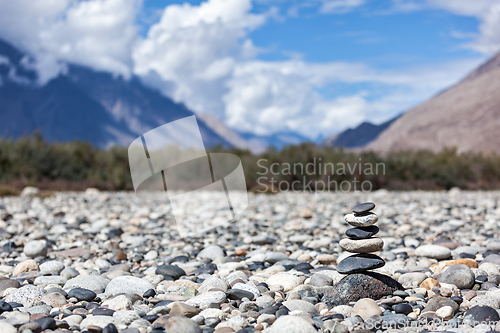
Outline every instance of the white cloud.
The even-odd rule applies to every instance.
[[[139,9],[140,0],[91,0],[87,1],[65,0],[46,0],[42,1],[22,0],[0,0],[0,36],[35,56],[41,83],[45,82],[60,72],[64,68],[60,61],[65,61],[89,66],[97,69],[110,71],[126,76],[130,75],[131,62],[130,53],[132,45],[136,37],[135,18]]]
[[[350,11],[357,7],[361,6],[365,4],[365,0],[323,0],[320,9],[320,13],[345,13]]]
[[[166,7],[159,22],[151,27],[146,38],[138,44],[133,53],[136,74],[146,76],[153,72],[160,76],[163,81],[172,83],[165,86],[160,82],[160,88],[175,99],[186,103],[188,107],[201,112],[210,112],[222,117],[224,107],[221,98],[225,91],[225,85],[233,70],[236,63],[254,57],[258,51],[247,37],[248,32],[263,24],[267,18],[264,14],[250,14],[251,4],[250,0],[211,0],[196,6],[187,4],[181,5],[171,5]]]
[[[473,69],[483,59],[474,59],[439,65],[410,69],[403,73],[395,71],[377,71],[362,64],[342,63],[314,64],[298,61],[272,62],[252,61],[238,64],[228,84],[229,92],[224,96],[227,124],[238,130],[266,134],[287,129],[296,131],[312,139],[319,134],[330,134],[358,124],[364,120],[381,122],[415,105],[438,91],[455,83],[468,71]],[[384,86],[375,94],[371,94],[367,91],[361,91],[357,93],[328,99],[318,93],[316,89],[335,82],[344,84],[357,83],[366,83]]]

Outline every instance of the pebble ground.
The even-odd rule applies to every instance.
[[[250,205],[238,220],[202,234],[180,238],[168,203],[158,196],[138,197],[132,193],[107,193],[90,190],[84,193],[60,193],[44,198],[33,196],[0,198],[0,332],[5,333],[37,333],[43,331],[109,333],[271,332],[278,333],[436,331],[481,333],[500,329],[499,321],[500,295],[500,192],[391,192],[318,194],[286,193],[271,195],[250,194]],[[374,271],[397,280],[402,288],[378,299],[363,298],[363,289],[349,304],[338,304],[336,285],[345,275],[336,272],[336,264],[348,254],[337,245],[349,227],[342,219],[356,203],[375,201],[380,236],[384,241],[384,249],[376,254],[386,260],[386,265]],[[193,211],[207,219],[214,215],[203,208],[203,197],[195,198]],[[351,281],[340,283],[349,290]]]

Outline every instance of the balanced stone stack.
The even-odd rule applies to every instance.
[[[352,213],[345,215],[345,221],[354,227],[346,231],[347,238],[341,240],[339,244],[343,250],[357,254],[344,258],[338,265],[336,271],[347,275],[343,278],[330,290],[326,292],[322,300],[324,302],[330,306],[335,306],[357,301],[362,298],[370,298],[376,300],[380,299],[391,294],[397,290],[403,290],[403,286],[389,276],[369,271],[384,266],[386,262],[380,257],[370,252],[378,252],[382,249],[384,244],[382,239],[374,236],[379,232],[379,228],[373,225],[378,221],[377,215],[370,211],[375,208],[375,204],[369,202],[356,205],[352,210]]]
[[[345,233],[348,238],[342,239],[339,244],[342,249],[349,252],[358,254],[346,258],[339,263],[337,267],[337,272],[345,274],[359,273],[385,266],[385,261],[380,257],[370,253],[382,250],[384,243],[382,239],[378,237],[374,237],[379,231],[378,227],[374,225],[378,220],[377,215],[370,211],[375,208],[375,204],[370,202],[357,204],[352,210],[353,213],[347,214],[344,218],[346,222],[355,228],[348,229]]]

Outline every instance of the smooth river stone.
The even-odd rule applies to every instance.
[[[367,253],[376,252],[382,250],[384,243],[382,239],[378,237],[373,237],[371,238],[358,240],[354,240],[347,238],[342,239],[339,243],[340,247],[346,251],[354,253]]]
[[[367,227],[357,227],[346,230],[345,235],[352,239],[364,239],[369,238],[375,235],[379,232],[379,228],[376,226],[369,226]]]
[[[352,213],[344,215],[344,220],[349,224],[356,227],[366,227],[375,224],[378,220],[377,214],[369,212],[371,213],[357,214]]]
[[[358,214],[364,213],[372,210],[375,208],[375,204],[371,202],[365,202],[367,203],[362,203],[358,204],[352,208],[352,212]]]
[[[338,264],[337,269],[338,272],[343,274],[360,273],[365,271],[382,267],[385,265],[385,261],[380,257],[376,255],[372,254],[357,254],[345,258]]]
[[[403,290],[403,286],[389,276],[373,272],[360,273],[350,274],[346,276],[341,280],[330,290],[326,291],[321,301],[332,307],[342,305],[346,305],[350,302],[356,302],[363,298],[369,298],[374,300],[378,300],[386,296],[391,295],[397,290]]]

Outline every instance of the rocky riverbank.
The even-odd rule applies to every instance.
[[[43,331],[108,333],[275,332],[326,332],[345,333],[362,330],[379,331],[410,331],[433,330],[482,333],[498,326],[500,302],[500,192],[418,192],[390,193],[382,190],[373,193],[325,194],[284,193],[273,195],[250,195],[250,206],[237,221],[202,234],[180,239],[168,202],[159,195],[139,197],[131,193],[105,193],[94,191],[83,193],[60,193],[44,198],[36,197],[36,193],[0,199],[0,300],[0,328],[6,333],[37,333]],[[338,272],[335,266],[349,254],[338,245],[349,225],[343,219],[354,204],[366,201],[376,202],[378,235],[384,241],[383,249],[375,254],[385,260],[385,266],[374,269],[377,283],[367,283],[356,274],[345,275]],[[201,196],[191,211],[208,220],[217,213],[205,210]]]

